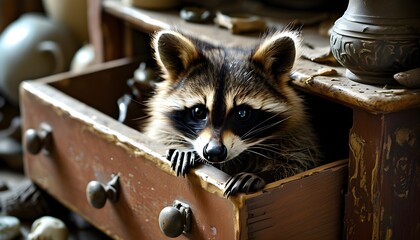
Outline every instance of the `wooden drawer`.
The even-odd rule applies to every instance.
[[[41,129],[41,125],[48,124],[52,130],[51,139],[48,150],[42,150],[38,153],[25,152],[25,171],[31,179],[70,209],[82,215],[93,224],[115,239],[161,239],[165,238],[159,227],[158,218],[162,209],[178,200],[190,205],[192,215],[190,231],[178,237],[184,239],[339,239],[342,233],[343,195],[347,178],[347,168],[346,161],[337,161],[280,181],[268,184],[263,191],[248,195],[243,194],[227,199],[223,196],[223,187],[228,177],[225,173],[210,166],[203,165],[194,170],[186,177],[176,177],[163,156],[166,150],[161,144],[151,141],[141,133],[116,121],[117,111],[116,99],[127,91],[125,81],[132,76],[138,62],[126,59],[106,63],[83,74],[65,73],[34,81],[24,82],[21,87],[21,107],[23,122],[23,131],[30,129]],[[100,209],[93,208],[89,203],[85,194],[88,183],[93,180],[106,184],[113,175],[119,176],[119,195],[116,202],[107,201],[104,207]],[[25,141],[24,146],[29,147]]]

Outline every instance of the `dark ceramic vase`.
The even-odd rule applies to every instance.
[[[420,0],[349,0],[348,7],[343,16],[336,21],[331,35],[330,42],[331,50],[337,61],[347,68],[346,74],[349,79],[359,82],[370,84],[391,84],[395,83],[393,76],[395,73],[420,67]]]

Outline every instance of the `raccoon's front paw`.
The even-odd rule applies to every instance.
[[[171,169],[175,171],[177,176],[181,176],[179,175],[185,176],[189,168],[193,167],[195,165],[196,155],[195,151],[187,150],[183,150],[169,149],[166,155],[166,159],[170,161],[171,163]]]
[[[250,173],[243,172],[237,174],[229,179],[226,184],[225,189],[224,195],[227,197],[235,195],[239,192],[248,193],[255,192],[261,190],[265,185],[266,184],[264,180],[260,177],[254,174]]]

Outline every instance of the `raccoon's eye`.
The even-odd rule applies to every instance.
[[[249,119],[251,115],[251,108],[246,106],[241,106],[237,111],[235,116],[238,120],[245,121]]]
[[[192,117],[197,120],[205,120],[207,117],[207,111],[205,107],[203,106],[197,106],[192,108]]]

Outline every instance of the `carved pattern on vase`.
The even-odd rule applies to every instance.
[[[335,33],[331,35],[331,50],[338,62],[339,62],[353,72],[365,72],[370,73],[377,72],[378,75],[393,74],[399,71],[408,70],[412,68],[420,67],[420,39],[413,40],[377,39],[366,39],[344,36]]]

